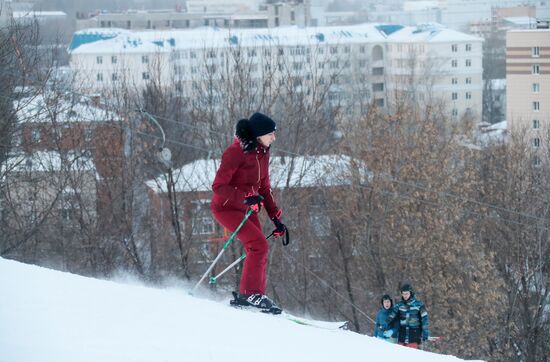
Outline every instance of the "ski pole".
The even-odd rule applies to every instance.
[[[244,253],[244,254],[227,267],[221,272],[217,275],[213,277],[210,278],[209,283],[210,284],[215,284],[218,278],[222,276],[224,274],[229,270],[246,258],[246,253]],[[266,240],[270,238],[273,234],[272,232],[266,239]]]
[[[216,284],[217,279],[220,277],[236,265],[246,258],[246,253],[245,253],[231,264],[227,267],[221,272],[217,275],[213,277],[210,278],[209,283],[210,284]]]
[[[245,215],[243,219],[236,229],[224,245],[222,249],[218,255],[214,260],[207,270],[191,291],[189,294],[192,295],[201,283],[210,272],[219,260],[238,232],[252,213],[254,211],[250,208]]]

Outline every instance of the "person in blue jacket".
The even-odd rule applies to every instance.
[[[419,348],[421,343],[429,339],[429,325],[428,314],[425,305],[420,301],[416,297],[411,284],[405,284],[400,288],[401,292],[402,300],[394,306],[388,316],[386,323],[389,325],[396,320],[399,321],[398,344],[413,348]]]
[[[377,313],[376,322],[375,328],[373,336],[384,340],[391,343],[397,343],[398,333],[398,328],[399,326],[397,320],[393,321],[391,326],[388,326],[386,322],[391,311],[393,306],[393,300],[387,293],[381,297],[381,307]]]

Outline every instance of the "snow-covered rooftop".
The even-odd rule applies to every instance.
[[[58,123],[87,122],[102,122],[120,120],[117,114],[95,106],[91,104],[91,100],[83,97],[77,101],[72,102],[61,97],[55,98],[48,102],[47,97],[39,93],[39,95],[23,98],[15,101],[13,107],[17,110],[16,117],[20,123],[29,122],[37,123],[44,122],[50,122],[54,121]]]
[[[326,186],[333,186],[350,184],[355,171],[364,183],[368,179],[370,174],[366,167],[359,162],[346,156],[336,155],[323,155],[321,156],[300,156],[293,159],[286,157],[270,157],[270,179],[272,188],[287,188]],[[197,160],[173,171],[176,192],[188,192],[211,191],[211,186],[220,163],[220,159],[211,159],[209,160]],[[146,183],[154,192],[166,192],[166,181],[161,179],[154,179]]]
[[[509,17],[503,18],[504,21],[518,26],[525,26],[536,27],[537,21],[537,19],[532,17],[524,16],[519,16],[517,17]]]
[[[29,18],[42,18],[64,17],[68,15],[64,12],[60,11],[13,11],[12,15],[14,19]]]
[[[449,29],[439,24],[423,24],[416,26],[404,26],[397,24],[364,23],[358,25],[342,26],[310,27],[304,28],[293,26],[276,28],[248,29],[223,29],[210,27],[186,30],[138,31],[131,31],[123,29],[88,29],[79,31],[74,34],[68,50],[73,54],[86,54],[134,52],[163,52],[179,49],[201,49],[207,47],[220,48],[232,45],[237,45],[245,47],[264,46],[293,46],[321,44],[332,44],[382,42],[390,41],[399,42],[432,42],[455,41],[483,41],[477,37]]]
[[[413,27],[411,26],[404,27],[389,36],[387,41],[394,42],[412,42],[410,43],[419,42],[449,42],[454,41],[458,42],[473,41],[483,41],[482,38],[450,29],[438,23],[425,23]]]
[[[1,165],[0,173],[3,175],[7,173],[32,172],[59,172],[63,170],[78,171],[95,171],[95,166],[91,157],[73,152],[69,152],[63,155],[56,151],[39,151],[29,154],[21,154],[10,157]]]

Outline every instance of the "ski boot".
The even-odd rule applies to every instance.
[[[237,292],[232,292],[234,299],[230,301],[230,305],[240,307],[254,307],[259,308],[261,312],[265,313],[269,313],[277,315],[282,313],[282,309],[279,307],[270,299],[265,295],[259,294],[243,295]]]

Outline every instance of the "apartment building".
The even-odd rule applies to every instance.
[[[180,7],[173,9],[145,10],[130,10],[115,12],[100,12],[88,15],[80,14],[76,22],[78,30],[90,28],[117,28],[137,30],[152,30],[189,29],[206,26],[229,28],[269,28],[292,25],[305,26],[310,22],[309,3],[281,2],[270,4],[260,4],[256,1],[246,2],[240,0],[235,2],[219,1],[187,1],[187,10]]]
[[[513,30],[508,32],[506,38],[506,70],[507,92],[507,116],[508,126],[511,132],[519,132],[525,129],[529,131],[529,141],[535,150],[549,145],[544,145],[547,140],[547,135],[550,128],[550,27],[540,24],[541,28],[535,29]]]
[[[239,64],[246,64],[251,85],[261,92],[267,74],[273,84],[290,79],[296,91],[307,92],[313,82],[331,82],[327,101],[336,104],[374,103],[380,107],[391,107],[391,103],[402,94],[412,95],[423,101],[439,100],[446,104],[450,114],[458,118],[467,112],[478,118],[481,114],[482,69],[482,39],[436,25],[411,27],[396,25],[362,24],[349,26],[306,28],[289,27],[273,29],[197,29],[182,31],[133,32],[121,29],[93,29],[76,32],[69,49],[71,55],[70,66],[75,74],[77,82],[87,91],[99,92],[117,88],[122,83],[141,89],[153,79],[175,89],[184,97],[189,97],[205,78],[220,79],[225,71],[234,67],[238,54]],[[411,60],[417,62],[412,67]]]

